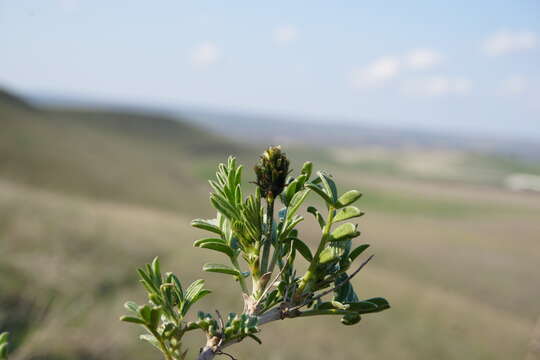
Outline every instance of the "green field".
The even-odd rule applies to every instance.
[[[144,301],[137,284],[135,268],[159,254],[164,270],[176,272],[185,283],[203,277],[214,292],[200,303],[201,310],[240,311],[243,304],[229,278],[200,271],[203,262],[222,260],[211,252],[192,247],[192,241],[203,235],[188,225],[191,218],[211,216],[206,180],[216,163],[225,160],[228,154],[237,154],[247,165],[245,182],[253,180],[249,170],[262,148],[243,146],[167,117],[123,112],[55,109],[47,111],[26,106],[4,95],[0,95],[0,331],[13,332],[13,359],[157,359],[161,355],[137,339],[138,328],[118,322],[124,300]],[[367,214],[360,219],[361,241],[369,243],[375,258],[354,281],[360,297],[385,295],[393,309],[374,316],[366,316],[356,327],[343,327],[335,317],[269,323],[262,331],[263,346],[247,341],[228,349],[239,359],[524,359],[540,314],[540,287],[538,283],[540,256],[540,195],[511,193],[498,186],[497,182],[480,178],[416,176],[388,169],[385,160],[373,167],[335,161],[336,148],[317,152],[304,149],[289,149],[296,170],[303,160],[312,159],[332,171],[341,185],[360,189],[365,194],[359,204]],[[301,228],[308,243],[314,245],[319,231],[310,217]],[[482,163],[499,174],[515,170],[514,165],[489,159]],[[195,335],[189,337],[192,358],[204,340]]]

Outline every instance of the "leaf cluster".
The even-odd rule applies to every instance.
[[[195,323],[189,323],[184,320],[186,315],[192,306],[211,291],[204,288],[204,280],[197,280],[190,284],[184,292],[180,280],[172,273],[161,274],[159,258],[155,257],[151,264],[137,270],[141,283],[148,293],[148,303],[140,306],[131,301],[125,303],[124,307],[132,313],[120,318],[123,321],[140,325],[148,332],[140,336],[141,340],[147,341],[163,353],[167,360],[185,359],[187,351],[182,349],[182,337],[188,331],[200,328]]]
[[[214,219],[194,219],[191,224],[196,228],[206,231],[210,234],[195,241],[193,246],[217,252],[224,256],[225,261],[204,263],[203,271],[229,276],[237,283],[244,303],[244,311],[240,314],[232,313],[224,320],[216,309],[216,316],[200,310],[196,321],[185,321],[186,316],[193,304],[211,291],[204,289],[203,279],[195,281],[184,292],[178,278],[172,273],[161,275],[158,258],[138,271],[141,281],[148,294],[148,304],[139,306],[129,301],[125,306],[134,314],[121,319],[143,326],[148,333],[140,337],[151,343],[162,352],[167,360],[185,359],[186,351],[182,349],[182,337],[187,331],[200,330],[206,335],[208,348],[215,354],[223,345],[238,342],[248,337],[260,342],[256,334],[264,323],[278,319],[324,315],[339,315],[344,326],[358,323],[363,315],[382,311],[390,308],[388,301],[381,297],[363,298],[356,293],[350,280],[369,262],[372,256],[363,261],[354,272],[349,271],[368,248],[368,244],[353,246],[353,242],[361,233],[355,220],[364,214],[355,204],[363,195],[357,190],[339,191],[333,177],[327,172],[319,171],[314,174],[312,162],[306,162],[296,176],[290,176],[289,161],[279,147],[271,147],[264,152],[255,168],[256,187],[254,192],[245,196],[242,181],[242,166],[231,156],[225,164],[219,164],[215,179],[209,181],[211,189],[210,202],[217,212]],[[298,225],[305,220],[302,211],[313,217],[321,232],[318,243],[314,248],[301,235]],[[313,201],[313,195],[323,201],[322,210],[316,207],[321,201]]]
[[[8,345],[9,333],[7,332],[2,332],[4,333],[0,333],[0,359],[3,360],[7,359],[8,357]]]

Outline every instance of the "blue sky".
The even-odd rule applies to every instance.
[[[173,107],[191,105],[228,110],[311,117],[314,121],[342,119],[401,127],[413,126],[446,131],[466,131],[491,134],[512,134],[540,139],[540,1],[520,1],[283,1],[261,2],[248,1],[114,0],[0,0],[0,84],[21,92],[87,97],[91,99]]]

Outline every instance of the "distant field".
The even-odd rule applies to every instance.
[[[526,216],[468,214],[468,217],[449,218],[416,212],[397,214],[372,211],[361,220],[362,240],[372,244],[376,259],[355,282],[362,296],[386,295],[394,306],[391,311],[372,318],[368,316],[355,328],[344,328],[335,317],[307,322],[329,322],[332,329],[332,337],[302,322],[276,323],[265,329],[263,345],[269,359],[286,359],[315,358],[322,353],[329,358],[346,358],[361,350],[363,358],[438,359],[506,359],[523,357],[538,313],[539,287],[527,286],[525,279],[533,279],[537,274],[536,260],[540,257],[537,236],[540,232],[534,211]],[[189,218],[172,212],[68,196],[39,190],[6,182],[0,182],[1,253],[6,255],[1,265],[9,270],[9,278],[0,277],[4,301],[22,297],[27,305],[35,314],[21,323],[19,318],[8,321],[14,330],[28,329],[21,352],[14,359],[113,358],[151,358],[151,350],[135,339],[135,330],[118,322],[123,299],[143,300],[135,282],[134,267],[150,259],[153,254],[162,256],[164,267],[179,273],[185,282],[204,276],[215,291],[201,307],[219,308],[226,312],[239,310],[240,300],[221,284],[222,277],[197,271],[210,254],[191,246],[191,241],[199,235],[188,226]],[[246,345],[233,349],[240,358],[261,357],[257,345]],[[44,320],[37,320],[49,300],[52,304]],[[303,341],[315,345],[304,352]],[[15,283],[15,279],[22,279],[24,286]],[[315,235],[311,230],[308,237],[314,241]],[[519,234],[513,234],[512,229],[519,229]]]
[[[124,300],[144,301],[136,280],[135,268],[159,254],[164,270],[177,272],[184,283],[204,277],[215,293],[202,301],[201,310],[241,311],[241,299],[225,277],[200,271],[203,262],[224,260],[216,254],[192,247],[192,241],[203,235],[188,226],[193,217],[211,217],[206,179],[213,174],[214,166],[232,152],[247,160],[244,181],[252,181],[251,167],[261,149],[238,146],[218,137],[158,118],[149,123],[139,117],[125,132],[121,121],[129,123],[130,116],[117,120],[116,115],[59,110],[57,114],[25,109],[22,104],[0,103],[3,130],[0,134],[0,330],[10,329],[14,336],[13,360],[124,359],[158,359],[159,353],[137,340],[137,328],[118,322]],[[278,321],[264,328],[262,347],[250,341],[229,349],[239,359],[402,359],[406,360],[459,359],[523,359],[540,314],[540,288],[537,283],[540,254],[540,194],[514,193],[502,189],[496,181],[467,177],[467,162],[460,156],[446,158],[447,162],[430,164],[452,174],[460,168],[460,177],[448,178],[412,175],[404,171],[384,170],[393,156],[384,157],[372,168],[353,162],[341,163],[330,155],[343,150],[315,151],[293,147],[286,150],[293,159],[293,169],[299,170],[302,160],[315,159],[315,168],[328,168],[344,187],[359,189],[365,194],[358,205],[368,213],[360,219],[361,241],[371,244],[375,258],[354,281],[360,297],[385,296],[390,300],[393,309],[376,316],[365,316],[358,326],[344,328],[336,318]],[[314,245],[319,235],[310,216],[300,228],[308,243]],[[524,170],[520,164],[483,164],[500,172]],[[192,358],[203,340],[190,337]],[[206,142],[214,142],[207,152],[200,149]],[[436,155],[416,154],[422,160]],[[455,168],[449,166],[456,160],[460,165]]]

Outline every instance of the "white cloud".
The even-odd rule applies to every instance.
[[[351,76],[353,86],[360,88],[367,88],[380,87],[393,78],[398,75],[401,66],[400,61],[397,57],[385,56],[374,61],[365,67],[353,69]]]
[[[455,95],[465,95],[469,94],[472,88],[472,82],[468,79],[460,77],[450,77],[440,75],[442,76],[433,76],[420,79],[411,80],[405,83],[401,89],[403,94],[415,96],[432,96]]]
[[[432,67],[436,65],[442,61],[442,56],[438,53],[432,50],[428,49],[417,49],[412,51],[405,56],[405,60],[408,66],[413,69],[419,70],[426,69]]]
[[[298,38],[298,31],[296,27],[289,25],[284,25],[286,26],[281,26],[274,29],[273,34],[273,38],[276,43],[281,44],[286,44],[291,43],[297,40]]]
[[[190,58],[192,63],[196,66],[203,66],[203,67],[211,65],[217,62],[221,56],[221,52],[217,45],[211,42],[200,43],[197,47],[196,46],[193,50]]]
[[[512,75],[503,81],[499,91],[504,95],[515,95],[522,94],[527,88],[527,82],[524,76],[517,75]]]
[[[491,56],[496,56],[533,49],[537,46],[537,37],[534,32],[526,31],[513,31],[503,30],[494,34],[485,41],[484,46],[484,51]]]

